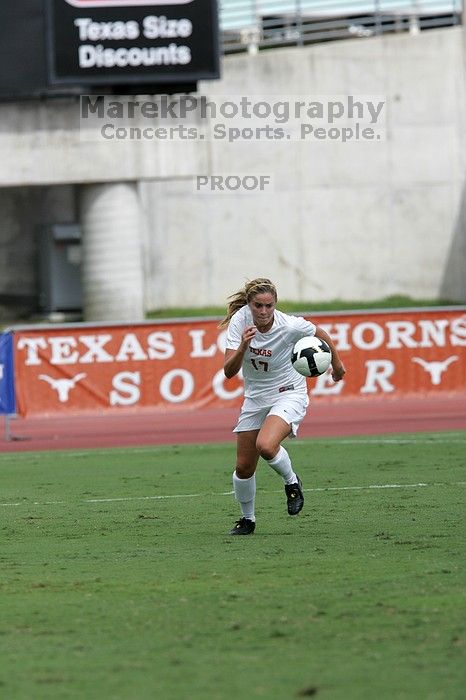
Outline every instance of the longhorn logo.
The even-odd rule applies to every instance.
[[[443,361],[427,362],[421,358],[415,357],[412,358],[412,361],[422,366],[430,375],[431,379],[431,383],[434,385],[439,385],[441,382],[441,376],[446,370],[450,364],[459,359],[458,356],[451,356]]]
[[[58,397],[60,402],[64,403],[69,400],[69,391],[74,388],[79,381],[86,377],[85,373],[80,373],[71,378],[63,378],[55,379],[43,374],[39,375],[38,378],[50,384],[53,389],[57,391]]]

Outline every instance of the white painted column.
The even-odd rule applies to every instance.
[[[84,185],[80,191],[80,221],[82,229],[82,255],[84,320],[89,321],[139,321],[144,319],[144,280],[141,247],[141,227],[140,206],[136,183],[120,183]]]

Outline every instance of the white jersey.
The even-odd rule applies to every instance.
[[[316,329],[315,325],[301,317],[291,316],[275,309],[273,325],[270,330],[263,334],[257,331],[244,356],[242,367],[245,387],[244,396],[253,399],[263,406],[271,405],[284,392],[295,392],[307,394],[306,379],[294,370],[291,363],[292,349],[296,341],[305,336],[314,336]],[[251,309],[246,305],[237,311],[232,317],[229,324],[226,340],[226,348],[236,350],[242,342],[242,335],[246,327],[254,325]]]

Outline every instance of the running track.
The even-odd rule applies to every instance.
[[[10,422],[11,441],[5,440],[4,417],[0,415],[0,452],[13,452],[42,450],[194,443],[223,442],[234,442],[232,431],[238,412],[237,408],[220,410],[171,410],[163,413],[157,412],[119,413],[115,415],[57,416],[35,418],[15,419]],[[362,399],[354,402],[344,401],[335,402],[313,401],[300,428],[299,437],[303,438],[458,430],[466,430],[466,395],[446,398],[382,399]]]

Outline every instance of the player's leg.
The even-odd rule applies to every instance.
[[[297,479],[296,475],[293,470],[290,458],[287,452],[281,443],[290,434],[291,430],[290,424],[280,417],[276,415],[269,415],[266,419],[257,437],[256,446],[261,457],[266,460],[271,468],[283,477],[285,484],[295,483]]]
[[[289,424],[283,417],[273,414],[269,414],[258,435],[256,444],[259,454],[268,462],[269,466],[283,478],[287,500],[287,507],[289,515],[296,515],[302,510],[304,503],[304,497],[301,480],[294,470],[288,452],[280,443],[288,436],[296,434],[297,425],[293,422]]]
[[[259,430],[237,432],[237,463],[235,471],[233,474],[233,486],[235,497],[240,506],[242,517],[236,524],[230,533],[235,535],[252,534],[255,528],[255,500],[256,486],[255,473],[259,457],[259,454],[256,447],[256,441]]]

